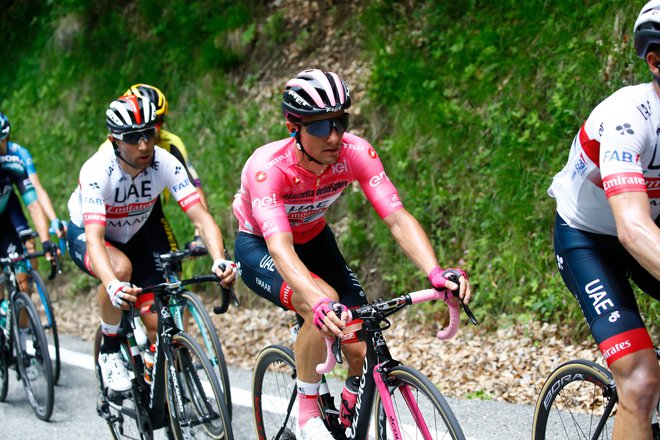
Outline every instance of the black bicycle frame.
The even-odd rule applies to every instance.
[[[172,337],[179,332],[173,321],[165,300],[154,294],[154,305],[159,315],[158,324],[158,329],[156,337],[152,382],[150,386],[144,380],[136,380],[134,388],[135,393],[140,401],[134,403],[144,405],[153,429],[158,429],[167,425],[168,421],[166,409],[166,392],[165,381],[171,379],[165,370],[165,363],[173,366]],[[134,337],[132,326],[129,321],[125,326],[126,332],[125,336],[130,349],[130,358],[135,372],[143,373],[145,367]],[[181,391],[177,380],[173,379],[169,385],[169,389],[180,395]],[[178,420],[177,408],[169,408],[171,417]],[[132,320],[129,313],[124,313],[125,319]],[[137,411],[135,415],[126,414],[138,420]],[[146,397],[148,392],[148,400]]]

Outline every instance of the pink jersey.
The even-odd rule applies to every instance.
[[[342,142],[342,148],[337,162],[329,166],[321,175],[317,176],[297,165],[295,138],[289,138],[271,143],[257,149],[246,163],[242,171],[240,192],[234,197],[233,210],[239,222],[239,230],[268,238],[277,233],[292,232],[295,244],[304,243],[312,239],[322,230],[326,223],[324,215],[328,208],[353,181],[359,182],[363,191],[382,219],[403,207],[396,189],[387,176],[376,152],[366,140],[345,132]]]
[[[590,232],[617,236],[615,220],[607,199],[617,194],[625,192],[644,192],[648,195],[652,219],[657,219],[660,213],[660,102],[651,82],[620,89],[602,102],[594,109],[574,139],[566,166],[555,176],[548,193],[557,200],[557,209],[562,218],[572,227]]]

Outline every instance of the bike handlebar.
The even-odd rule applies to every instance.
[[[4,265],[15,264],[22,261],[45,256],[45,252],[43,251],[32,253],[13,253],[6,257],[0,257],[0,265]],[[57,255],[53,255],[53,259],[50,261],[51,265],[51,269],[48,276],[48,280],[53,280],[57,274],[61,274],[61,267],[59,258]]]
[[[220,279],[217,275],[213,274],[196,276],[191,278],[172,282],[166,282],[142,288],[142,292],[152,292],[157,295],[163,292],[172,291],[187,285],[205,282],[214,282],[218,283]],[[228,289],[221,286],[220,285],[222,293],[221,299],[222,301],[220,306],[215,306],[213,310],[216,314],[225,313],[228,309],[231,297],[234,295],[232,288]]]
[[[437,332],[436,337],[441,340],[451,339],[457,333],[460,322],[460,310],[459,303],[463,305],[463,309],[472,323],[477,326],[478,322],[467,305],[461,302],[458,298],[458,291],[428,289],[409,293],[387,301],[370,304],[349,312],[349,321],[355,318],[362,319],[377,319],[382,320],[389,315],[409,305],[434,300],[442,300],[447,304],[449,312],[449,325],[444,329]],[[337,363],[342,363],[341,346],[340,338],[326,338],[326,358],[324,362],[316,366],[316,373],[325,374],[331,371]],[[382,312],[382,318],[376,316],[378,312]]]

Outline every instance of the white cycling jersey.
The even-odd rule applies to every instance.
[[[660,148],[658,144],[660,129],[660,100],[651,82],[620,89],[600,103],[592,112],[573,140],[567,164],[554,178],[548,194],[556,199],[558,214],[572,227],[589,232],[617,236],[616,225],[607,198],[625,192],[647,192],[653,219],[657,219],[660,212]]]
[[[92,223],[102,224],[106,227],[105,238],[120,243],[126,243],[133,237],[148,218],[154,204],[163,190],[167,187],[184,212],[200,201],[199,194],[189,179],[186,171],[181,162],[168,152],[156,146],[152,165],[133,178],[122,170],[113,149],[106,149],[99,151],[86,161],[80,170],[79,185],[70,197],[68,205],[71,217],[71,222],[80,227]]]

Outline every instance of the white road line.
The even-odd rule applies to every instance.
[[[63,348],[60,348],[60,352],[61,362],[88,370],[94,370],[94,361],[93,356],[86,354]],[[252,408],[252,400],[251,391],[240,388],[231,387],[232,405],[241,407]],[[278,402],[265,410],[269,411],[274,411],[277,406],[279,410],[287,407],[287,401]],[[372,438],[374,434],[374,427],[372,422],[370,431]],[[51,346],[49,346],[50,350],[55,349]],[[476,440],[472,439],[468,438],[468,440]]]

